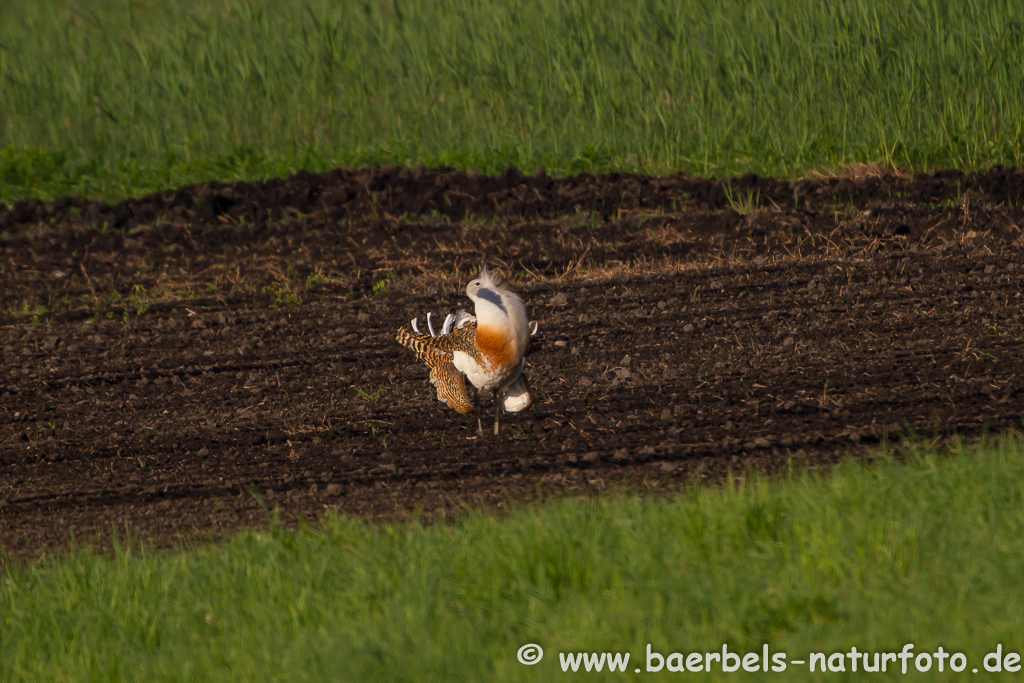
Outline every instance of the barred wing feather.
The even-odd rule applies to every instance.
[[[436,387],[438,400],[445,403],[459,413],[464,414],[472,413],[474,409],[466,391],[465,377],[454,365],[450,360],[440,360],[430,366],[430,382]]]
[[[421,333],[412,333],[404,329],[398,331],[396,338],[400,344],[412,350],[420,360],[426,362],[430,370],[430,381],[436,388],[438,399],[461,414],[473,413],[474,409],[467,393],[464,374],[456,368],[453,362],[454,351],[462,350],[473,351],[474,345],[476,324],[464,323],[462,327],[446,334],[431,336]]]

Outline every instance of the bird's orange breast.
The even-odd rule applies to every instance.
[[[482,328],[478,327],[476,333],[476,343],[479,351],[496,370],[509,371],[519,362],[513,340],[501,331],[491,328]]]

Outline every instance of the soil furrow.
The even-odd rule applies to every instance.
[[[449,514],[467,505],[502,506],[510,499],[599,492],[623,484],[644,490],[669,489],[684,481],[799,465],[815,468],[908,434],[949,435],[1018,428],[1024,412],[1021,287],[1024,176],[1014,170],[783,180],[747,176],[727,181],[611,175],[554,179],[511,172],[492,178],[446,170],[364,169],[248,184],[198,186],[110,206],[75,198],[0,209],[0,542],[8,551],[29,555],[126,526],[157,543],[266,523],[273,507],[288,521],[334,509],[374,519]],[[393,341],[397,327],[469,306],[462,290],[478,263],[502,266],[541,328],[527,361],[534,403],[524,414],[503,416],[503,436],[473,439],[477,424],[438,405],[424,369]]]

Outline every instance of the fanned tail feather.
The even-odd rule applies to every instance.
[[[440,333],[436,332],[432,323],[432,313],[428,312],[426,316],[427,329],[431,338],[435,338],[449,334],[456,330],[460,329],[467,323],[472,322],[476,322],[476,317],[462,310],[454,314],[448,314],[443,322]],[[410,321],[410,325],[414,333],[418,334],[422,334],[419,328],[418,318],[415,318]]]
[[[456,314],[449,316],[452,320],[452,324],[447,333],[449,333],[461,329],[468,323],[474,323],[478,320],[474,315],[470,314],[463,310],[459,310]]]

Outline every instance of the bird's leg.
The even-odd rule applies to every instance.
[[[495,436],[498,436],[498,420],[502,414],[502,409],[501,392],[495,389],[494,393],[490,394],[490,402],[495,403]]]
[[[480,392],[478,389],[475,393],[474,411],[477,415],[478,419],[478,427],[477,436],[482,438],[484,434],[482,424],[480,406]]]

